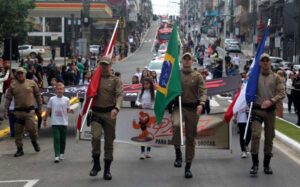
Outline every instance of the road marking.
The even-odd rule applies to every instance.
[[[27,183],[23,186],[26,187],[32,187],[40,180],[36,179],[31,179],[33,180],[16,180],[4,181],[0,181],[0,183],[22,183],[26,182]]]

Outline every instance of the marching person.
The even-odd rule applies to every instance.
[[[15,106],[13,114],[15,119],[15,143],[17,147],[17,151],[14,156],[17,157],[24,155],[23,149],[22,136],[23,138],[24,127],[29,132],[32,144],[36,152],[40,151],[39,145],[37,141],[38,137],[37,132],[34,121],[35,109],[35,104],[37,104],[37,113],[41,114],[42,105],[42,101],[39,89],[37,85],[34,81],[26,79],[26,71],[23,67],[19,67],[16,72],[16,81],[12,82],[9,88],[5,97],[6,99],[4,107],[4,115],[6,118],[6,113],[8,110],[11,102],[14,97]]]
[[[47,125],[46,121],[47,121],[48,116],[51,112],[51,121],[54,147],[55,157],[54,161],[55,163],[59,163],[59,161],[64,159],[64,154],[65,150],[67,133],[68,119],[68,113],[74,113],[74,112],[70,107],[69,98],[63,95],[64,93],[64,84],[60,82],[56,84],[55,88],[56,96],[52,96],[49,100],[46,113],[44,117],[44,127],[48,126]]]
[[[191,53],[185,53],[182,58],[181,80],[183,93],[182,94],[182,118],[185,123],[186,148],[185,157],[186,162],[185,171],[185,178],[192,178],[191,166],[195,151],[195,138],[197,135],[197,126],[200,114],[204,108],[206,100],[206,91],[205,84],[203,78],[200,73],[192,69],[193,57]],[[178,99],[173,105],[172,113],[171,117],[173,125],[173,143],[175,148],[176,158],[174,164],[175,167],[182,167],[182,154],[180,146],[181,145],[180,134],[180,121]]]
[[[106,180],[111,180],[112,178],[110,171],[110,167],[113,160],[113,144],[115,137],[116,118],[119,112],[123,99],[123,84],[119,78],[111,74],[111,59],[108,57],[102,57],[100,60],[100,64],[102,68],[102,73],[101,78],[100,85],[97,91],[97,95],[94,101],[94,105],[92,108],[91,126],[92,140],[92,155],[94,163],[92,170],[90,172],[90,176],[96,176],[101,169],[100,165],[101,143],[101,139],[102,131],[104,131],[104,165],[105,163],[103,178]]]
[[[142,109],[154,109],[155,94],[155,90],[154,85],[152,78],[145,78],[142,84],[142,88],[137,98],[136,103],[137,106]],[[142,160],[146,158],[151,158],[150,154],[151,150],[151,146],[147,146],[147,151],[145,154],[145,146],[141,146],[141,152],[140,159]],[[141,130],[146,130],[146,125],[141,125]]]
[[[259,159],[259,149],[262,127],[262,123],[264,123],[264,134],[265,138],[264,147],[264,158],[263,165],[265,174],[272,174],[273,172],[270,166],[270,161],[272,156],[273,156],[272,152],[273,144],[273,139],[275,135],[275,129],[276,103],[281,101],[285,96],[285,91],[284,84],[281,78],[271,70],[271,62],[269,54],[263,53],[260,58],[260,70],[256,94],[251,115],[252,124],[251,125],[252,134],[251,141],[251,148],[252,160],[253,164],[250,170],[250,174],[256,175],[258,171]]]

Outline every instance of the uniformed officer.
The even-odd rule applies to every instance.
[[[258,157],[260,141],[261,134],[262,128],[262,123],[264,123],[264,134],[265,138],[264,147],[264,162],[263,160],[264,172],[266,174],[272,174],[273,172],[270,166],[270,161],[272,156],[273,156],[272,152],[273,144],[273,139],[275,135],[275,117],[276,113],[275,111],[276,107],[276,103],[283,99],[285,96],[285,90],[284,85],[281,78],[271,70],[271,62],[270,58],[268,54],[265,53],[260,56],[260,71],[257,88],[256,96],[255,100],[253,104],[253,109],[251,115],[252,122],[251,127],[252,132],[251,149],[252,159],[253,165],[250,170],[250,174],[255,175],[257,174],[259,161]]]
[[[192,178],[192,173],[190,170],[192,161],[194,157],[195,147],[195,138],[197,135],[197,126],[200,114],[204,108],[206,99],[206,89],[204,84],[204,80],[200,73],[192,69],[193,57],[191,53],[185,53],[182,58],[181,80],[183,92],[182,95],[182,110],[183,120],[185,123],[186,149],[186,159],[185,174],[185,178]],[[178,104],[175,103],[172,114],[173,132],[173,143],[175,148],[176,158],[174,164],[175,167],[182,167],[182,155],[180,147],[181,143],[180,138],[180,128],[179,109]]]
[[[101,146],[101,140],[102,130],[104,133],[104,163],[105,165],[103,177],[106,180],[111,180],[112,178],[110,171],[110,166],[113,159],[113,143],[115,136],[116,117],[120,109],[123,99],[123,86],[121,80],[117,77],[111,74],[111,59],[108,57],[102,57],[100,60],[100,64],[102,68],[102,72],[100,84],[97,93],[92,110],[91,124],[92,142],[92,154],[94,165],[90,172],[90,176],[96,176],[101,169],[99,160],[101,152],[100,148]]]
[[[24,127],[29,132],[30,138],[35,151],[38,152],[41,150],[37,142],[38,134],[37,136],[37,131],[34,119],[35,111],[35,104],[37,104],[37,112],[41,114],[42,105],[42,101],[39,89],[37,85],[34,81],[26,79],[26,71],[23,67],[19,67],[16,72],[16,80],[12,82],[9,88],[5,97],[6,99],[4,107],[4,112],[7,111],[13,98],[14,98],[15,106],[13,114],[15,119],[15,142],[17,147],[17,151],[14,156],[17,157],[24,155],[23,149],[22,136],[23,138]],[[6,113],[4,115],[6,118]]]

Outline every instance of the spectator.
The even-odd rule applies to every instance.
[[[4,68],[4,66],[3,61],[0,61],[0,102],[1,104],[3,91],[4,86],[4,82],[9,79],[10,71],[8,69]]]
[[[291,108],[292,104],[294,104],[292,93],[293,88],[294,90],[293,83],[294,78],[295,80],[295,76],[294,72],[291,72],[289,75],[289,76],[286,82],[286,90],[288,102],[288,112],[291,113]],[[295,110],[295,107],[294,108]]]
[[[279,117],[283,118],[283,100],[281,100],[277,102],[276,105],[276,115]],[[282,70],[278,70],[277,73],[281,79],[281,80],[284,84],[285,86],[285,75],[283,71]]]
[[[51,50],[52,60],[55,60],[56,54],[56,47],[54,46],[52,46]]]
[[[138,68],[137,66],[135,75],[138,77],[138,78],[140,82],[142,75],[142,71],[141,73],[139,66]]]
[[[47,78],[47,82],[49,86],[50,84],[50,82],[53,77],[56,77],[56,64],[54,60],[52,59],[50,59],[50,63],[49,63],[46,68]]]
[[[156,71],[151,71],[151,73],[150,71],[153,83],[154,84],[158,83],[159,79],[158,81],[159,77],[158,79]]]
[[[299,100],[300,96],[300,70],[299,70],[297,75],[295,79],[293,80],[293,84],[292,84],[294,88],[292,91],[293,98],[294,100],[293,99],[294,103],[294,106],[296,110],[297,116],[298,118],[297,125],[300,126],[300,98]]]
[[[139,82],[140,84],[139,79],[137,75],[134,75],[132,78],[132,82],[130,82],[134,85],[135,84],[139,84]],[[131,108],[134,108],[135,106],[135,101],[131,101],[130,104],[131,104]]]
[[[222,78],[222,71],[223,67],[222,69],[222,63],[223,63],[222,59],[217,59],[216,61],[216,65],[214,69],[213,76],[214,80],[216,78]]]
[[[82,85],[87,85],[85,86],[89,85],[91,77],[91,73],[92,72],[88,71],[84,73],[82,81]]]
[[[240,56],[239,58],[238,53],[236,53],[236,54],[233,58],[232,60],[234,65],[240,66]]]

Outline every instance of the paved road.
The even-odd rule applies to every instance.
[[[153,148],[152,154],[152,158],[143,161],[139,160],[139,147],[131,145],[119,143],[115,143],[114,161],[111,170],[113,177],[113,181],[104,181],[101,176],[91,178],[87,175],[91,167],[91,149],[90,142],[86,141],[80,141],[77,145],[75,142],[75,119],[72,118],[69,130],[66,153],[66,159],[62,162],[58,164],[53,163],[53,151],[51,133],[50,127],[40,129],[40,142],[42,150],[40,153],[35,153],[27,137],[24,141],[24,146],[25,156],[18,158],[14,158],[15,147],[13,140],[8,138],[0,141],[0,187],[24,186],[25,182],[15,180],[28,180],[27,182],[36,183],[32,186],[50,187],[81,186],[94,186],[131,187],[140,186],[151,187],[155,186],[160,187],[178,187],[187,186],[191,187],[208,186],[244,186],[256,186],[260,187],[267,186],[280,187],[284,186],[295,187],[299,187],[300,160],[300,156],[294,155],[293,160],[285,154],[287,150],[280,148],[275,148],[272,164],[274,171],[274,176],[267,176],[263,174],[260,166],[259,176],[255,178],[249,176],[248,172],[251,165],[251,158],[243,159],[240,158],[240,151],[238,141],[238,137],[234,129],[232,153],[224,150],[197,150],[195,159],[192,166],[194,178],[188,180],[183,177],[184,172],[183,168],[179,169],[173,167],[174,151],[172,147],[164,148]],[[137,66],[142,67],[148,63],[152,56],[151,50],[152,44],[147,41],[137,53],[125,62],[114,66],[116,70],[121,71],[124,82],[129,81]],[[230,100],[229,98],[224,98],[214,97],[212,113],[218,110],[225,110]],[[154,39],[155,28],[153,26],[148,33],[148,39]],[[5,181],[10,181],[10,183],[2,183]]]

